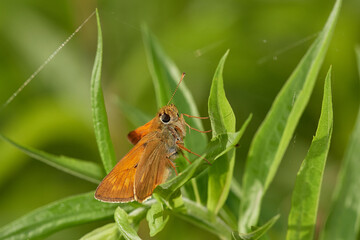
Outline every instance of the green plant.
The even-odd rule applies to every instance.
[[[210,167],[201,158],[194,160],[190,166],[182,159],[177,160],[181,173],[155,189],[154,198],[142,204],[135,202],[119,204],[103,203],[95,200],[91,192],[57,201],[38,209],[0,229],[0,238],[18,239],[43,237],[61,229],[79,224],[105,219],[114,219],[114,222],[103,226],[85,235],[82,239],[140,239],[136,231],[141,220],[146,218],[150,229],[150,235],[154,236],[165,227],[170,215],[175,215],[211,232],[222,239],[255,239],[264,238],[266,233],[275,223],[280,216],[274,217],[260,227],[257,227],[263,197],[274,177],[299,120],[309,100],[320,68],[332,36],[340,7],[341,1],[337,0],[333,10],[324,28],[292,74],[278,95],[265,119],[251,143],[241,189],[234,176],[235,148],[250,121],[251,117],[247,119],[239,131],[236,131],[234,113],[225,95],[222,74],[228,51],[221,59],[214,75],[208,102],[208,108],[213,136],[209,142],[205,135],[195,134],[185,139],[187,146],[195,152],[202,153],[213,163]],[[292,206],[289,218],[287,239],[309,239],[313,237],[322,176],[331,138],[332,125],[331,68],[325,80],[323,103],[317,131],[297,178],[293,193]],[[100,165],[77,159],[54,155],[20,145],[0,134],[1,138],[33,157],[76,176],[98,183],[103,177],[117,163],[107,124],[107,116],[101,87],[102,37],[99,18],[98,19],[98,48],[92,75],[91,94],[94,128],[101,158],[105,171]],[[336,225],[334,218],[330,217],[323,234],[326,240],[327,234],[339,234],[339,239],[355,238],[358,232],[357,228],[345,230],[353,219],[358,219],[359,211],[357,207],[359,200],[354,190],[359,179],[354,172],[359,141],[359,118],[350,144],[338,189],[333,212],[347,210],[350,214],[344,214],[341,220],[344,226],[340,229]],[[178,81],[180,74],[175,65],[166,55],[159,44],[146,27],[143,27],[143,35],[147,53],[149,67],[154,83],[158,107],[165,105]],[[181,111],[194,115],[199,115],[197,109],[189,90],[183,82],[174,100],[175,104]],[[148,118],[140,111],[124,103],[121,104],[123,112],[128,114],[130,120]],[[226,202],[231,191],[241,209],[234,208]],[[352,208],[343,205],[340,195],[347,195],[353,201]],[[190,119],[188,124],[202,130],[202,123],[197,119]],[[346,219],[349,215],[355,217]]]

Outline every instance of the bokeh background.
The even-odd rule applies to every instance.
[[[104,47],[102,78],[109,118],[111,134],[119,160],[130,148],[126,135],[134,126],[127,121],[115,100],[117,96],[152,116],[156,111],[155,98],[141,35],[141,24],[146,24],[157,37],[165,50],[181,70],[187,73],[185,81],[194,96],[202,115],[207,115],[207,99],[213,74],[221,56],[230,48],[230,53],[225,65],[224,76],[226,94],[236,114],[238,127],[253,112],[253,119],[237,151],[237,161],[234,174],[240,180],[250,141],[266,114],[280,89],[323,26],[335,1],[321,0],[261,0],[245,1],[241,0],[145,1],[95,1],[73,0],[56,1],[34,0],[18,0],[14,1],[0,1],[0,106],[4,103],[16,90],[48,57],[97,7],[100,13],[103,31]],[[45,151],[100,162],[92,126],[90,103],[90,77],[96,48],[97,32],[94,17],[84,27],[16,98],[13,102],[0,112],[0,131],[13,140]],[[359,104],[360,87],[354,48],[360,41],[360,0],[346,0],[343,5],[334,36],[311,98],[274,180],[264,200],[262,218],[267,219],[280,212],[281,218],[271,232],[272,239],[281,239],[286,232],[287,216],[289,212],[292,190],[297,172],[315,133],[320,111],[324,77],[329,67],[333,66],[334,131],[324,179],[319,212],[319,227],[324,223],[330,204],[331,195],[347,142],[353,127]],[[9,222],[40,206],[71,195],[95,190],[95,185],[64,173],[28,157],[0,140],[0,226]],[[163,232],[153,238],[155,239],[182,239],[216,239],[216,237],[172,216],[170,221]],[[47,239],[76,239],[105,222],[98,222],[63,230]],[[145,239],[149,238],[146,222],[142,222],[139,234]]]

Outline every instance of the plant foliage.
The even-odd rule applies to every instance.
[[[201,157],[192,160],[192,164],[185,164],[184,159],[180,159],[179,168],[180,174],[157,187],[153,194],[154,198],[142,203],[133,202],[120,204],[105,203],[95,200],[92,192],[66,198],[44,206],[0,228],[0,239],[14,239],[39,238],[47,236],[56,231],[79,224],[108,219],[113,221],[86,234],[80,239],[140,239],[137,230],[141,220],[146,219],[149,225],[150,236],[154,236],[164,229],[170,217],[175,216],[183,219],[216,235],[221,239],[262,239],[281,216],[277,215],[258,227],[262,199],[274,177],[296,127],[309,100],[334,30],[342,0],[337,0],[324,28],[300,62],[279,93],[266,117],[252,140],[241,185],[237,181],[234,176],[236,156],[236,148],[250,121],[251,115],[237,131],[235,114],[225,93],[223,73],[229,50],[222,57],[214,73],[208,100],[208,112],[211,124],[212,136],[209,141],[205,134],[191,134],[185,140],[186,147],[198,153],[204,153]],[[287,239],[313,239],[323,173],[330,145],[333,119],[332,114],[331,71],[329,70],[324,86],[324,94],[318,128],[307,155],[298,173],[292,199],[292,205],[288,221]],[[105,104],[101,86],[102,50],[102,34],[99,16],[97,12],[98,43],[91,81],[91,102],[94,130],[103,168],[98,164],[63,156],[56,156],[15,142],[0,133],[0,138],[32,157],[68,173],[92,182],[98,183],[112,168],[116,163],[114,148],[111,140]],[[358,233],[360,201],[358,188],[359,176],[356,172],[359,152],[359,117],[344,160],[334,200],[334,205],[325,229],[322,233],[323,239],[327,239],[331,236],[339,236],[339,239],[354,239]],[[142,31],[149,68],[153,81],[158,107],[167,104],[180,78],[180,72],[176,66],[147,27],[143,26]],[[182,82],[173,100],[180,111],[195,116],[199,115],[195,102],[186,84]],[[143,124],[149,117],[138,109],[122,100],[118,100],[119,106],[134,125]],[[195,128],[203,130],[201,120],[192,118],[186,121]],[[235,197],[240,205],[235,209],[227,203],[230,195]],[[205,156],[211,165],[203,161]]]

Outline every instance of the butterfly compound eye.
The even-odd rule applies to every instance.
[[[168,114],[164,113],[161,117],[162,118],[160,118],[163,123],[168,123],[170,120],[170,116]]]

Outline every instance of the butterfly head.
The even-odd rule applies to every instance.
[[[185,122],[182,115],[180,115],[178,110],[174,104],[170,104],[163,107],[159,110],[158,115],[160,121],[162,126],[167,127],[172,127],[178,131],[180,130],[182,135],[185,135],[186,131],[185,126]]]

